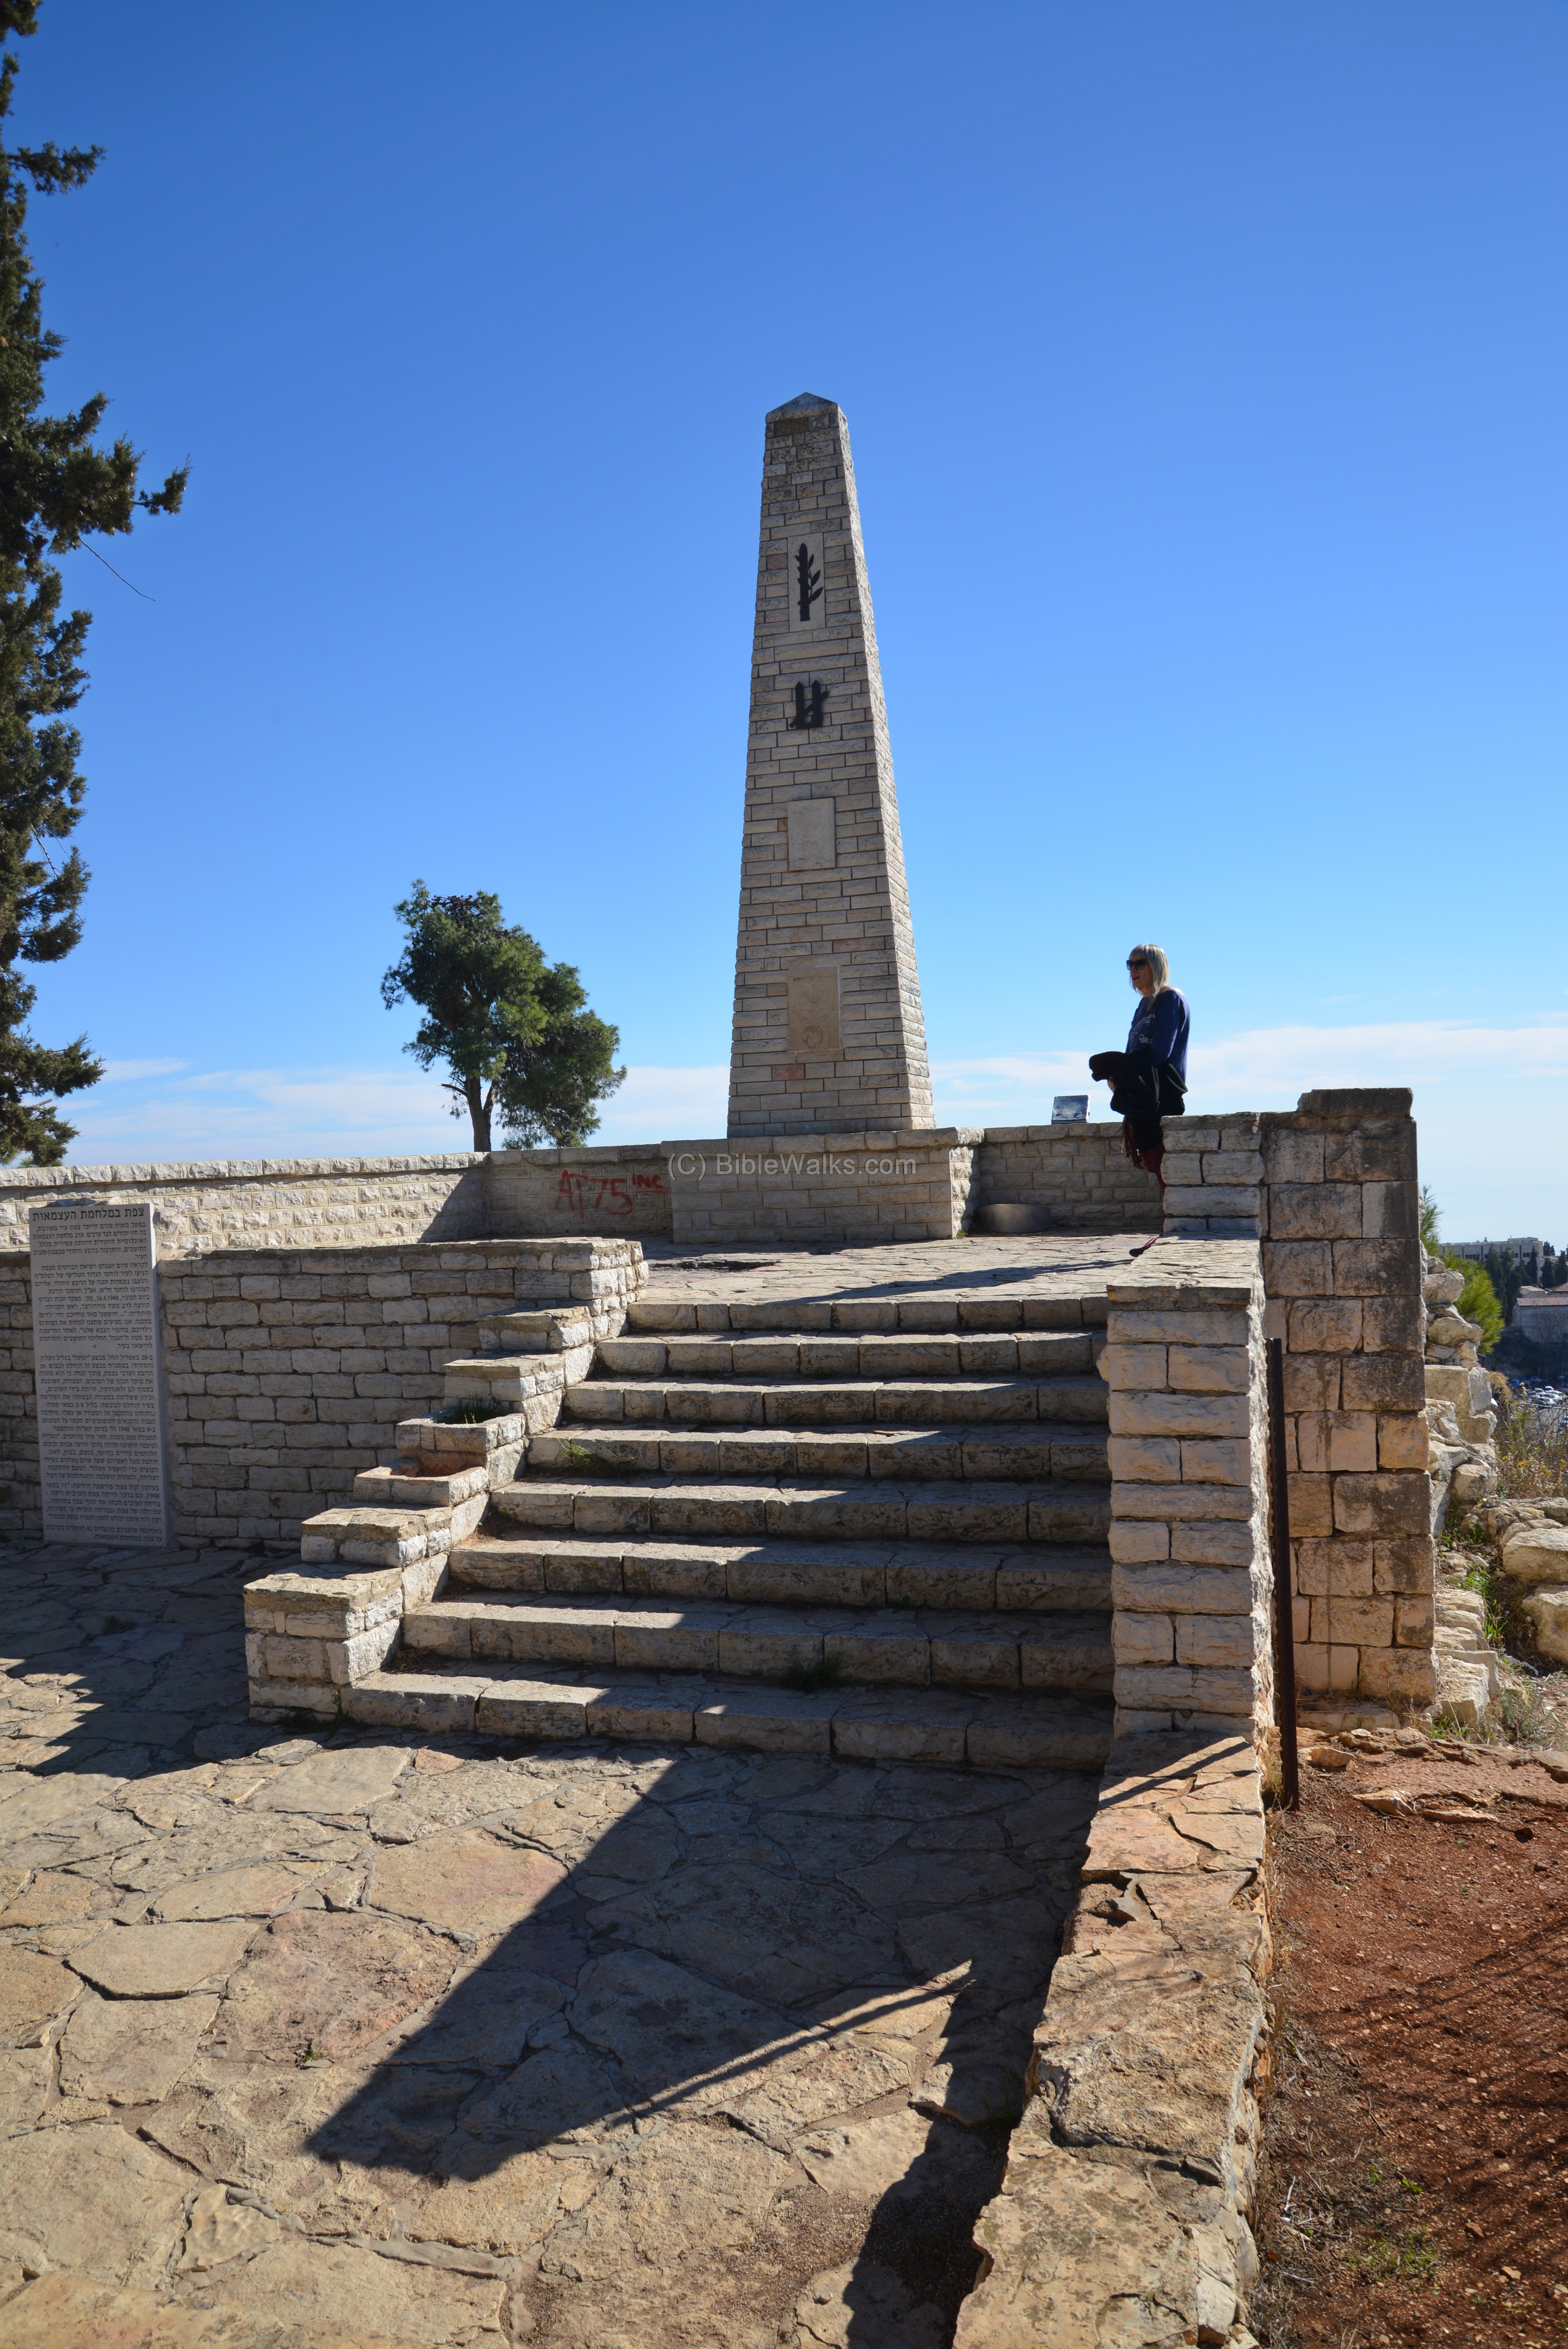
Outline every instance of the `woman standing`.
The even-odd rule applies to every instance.
[[[1126,961],[1130,981],[1140,999],[1130,1026],[1125,1051],[1092,1054],[1088,1062],[1091,1079],[1112,1085],[1110,1108],[1124,1117],[1124,1152],[1137,1164],[1155,1174],[1163,1196],[1161,1120],[1182,1113],[1186,1089],[1186,1061],[1190,1019],[1185,999],[1170,982],[1168,957],[1159,947],[1146,943],[1133,947]]]

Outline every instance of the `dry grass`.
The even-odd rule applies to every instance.
[[[1517,1390],[1510,1390],[1506,1399],[1501,1398],[1497,1442],[1501,1495],[1510,1499],[1540,1499],[1568,1495],[1568,1413],[1549,1425]]]

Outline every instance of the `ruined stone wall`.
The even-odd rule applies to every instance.
[[[536,1305],[619,1297],[634,1292],[645,1277],[640,1247],[626,1241],[564,1241],[554,1245],[500,1240],[394,1248],[228,1251],[162,1259],[159,1267],[172,1495],[177,1535],[182,1541],[297,1545],[303,1521],[349,1493],[356,1473],[394,1461],[397,1423],[428,1412],[443,1398],[447,1361],[479,1350],[480,1316]],[[5,1448],[11,1485],[3,1525],[13,1533],[38,1535],[42,1528],[27,1257],[20,1257],[0,1277]]]
[[[1166,1122],[1167,1232],[1181,1237],[1252,1235],[1261,1239],[1269,1333],[1284,1340],[1298,1683],[1308,1701],[1357,1696],[1426,1704],[1436,1692],[1432,1546],[1416,1133],[1408,1090],[1308,1092],[1294,1112]]]

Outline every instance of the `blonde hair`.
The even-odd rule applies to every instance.
[[[1170,984],[1168,957],[1162,949],[1153,944],[1139,944],[1130,949],[1129,959],[1139,957],[1147,958],[1155,982],[1155,989],[1157,993],[1165,989]]]

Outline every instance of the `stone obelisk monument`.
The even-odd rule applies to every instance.
[[[804,394],[767,416],[728,1117],[730,1137],[930,1128],[934,1121],[885,709],[846,420],[837,403]]]

